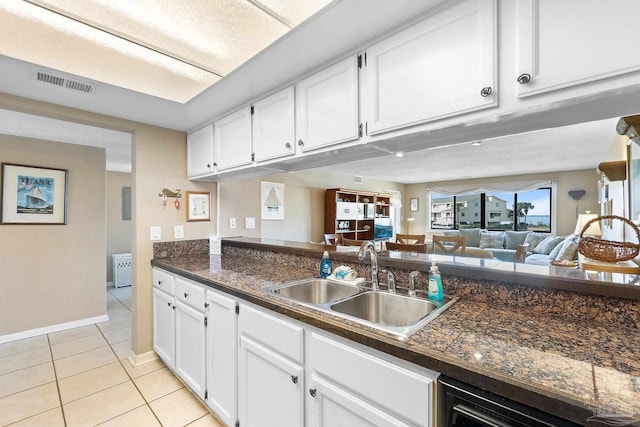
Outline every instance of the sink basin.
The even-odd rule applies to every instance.
[[[422,327],[432,320],[454,302],[447,298],[440,302],[381,291],[367,291],[331,305],[329,309],[372,327],[406,337]]]
[[[356,286],[328,279],[313,278],[290,283],[269,290],[283,297],[303,303],[312,304],[326,304],[341,300],[359,293],[360,289],[356,284]]]

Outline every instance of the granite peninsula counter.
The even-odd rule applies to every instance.
[[[597,425],[608,419],[621,426],[621,421],[632,419],[626,423],[640,426],[640,300],[573,292],[581,284],[565,274],[544,278],[526,277],[524,285],[514,284],[506,265],[495,275],[469,267],[480,260],[471,261],[438,259],[446,293],[460,298],[455,304],[433,321],[405,340],[265,293],[264,287],[317,275],[322,245],[243,238],[223,239],[223,256],[208,255],[208,240],[155,243],[152,265],[175,273],[303,322],[495,393],[584,425]],[[379,257],[380,265],[395,271],[400,286],[406,286],[408,273],[414,269],[428,270],[428,263],[421,269],[416,261],[392,254]],[[345,264],[356,268],[360,276],[368,277],[368,264],[359,262],[353,253],[332,252],[333,265]],[[625,291],[613,285],[611,293],[616,296]],[[417,286],[424,289],[427,277],[422,277]]]

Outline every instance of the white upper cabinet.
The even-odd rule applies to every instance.
[[[217,170],[220,171],[240,166],[247,165],[252,163],[251,111],[249,107],[245,107],[235,112],[214,121],[215,156],[217,165]]]
[[[517,5],[517,71],[513,81],[517,88],[517,97],[524,97],[608,78],[640,70],[640,57],[634,52],[633,43],[640,38],[640,28],[637,22],[637,17],[640,13],[640,2],[633,0],[582,0],[578,2],[567,0],[518,0]]]
[[[263,161],[295,154],[294,111],[294,87],[291,86],[254,103],[252,116],[253,146],[256,161]]]
[[[496,0],[466,0],[440,12],[366,49],[365,71],[366,77],[364,102],[368,134],[374,134],[497,105],[496,84]]]
[[[358,139],[358,97],[357,58],[353,56],[310,76],[296,84],[296,142],[302,152],[309,151],[328,146]]]
[[[214,137],[213,124],[209,124],[187,135],[187,174],[189,178],[196,176],[213,173],[215,171],[214,166]]]

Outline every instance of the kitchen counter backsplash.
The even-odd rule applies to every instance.
[[[475,301],[533,310],[538,313],[555,315],[574,321],[584,321],[589,320],[601,323],[640,329],[640,301],[584,294],[547,288],[514,284],[442,274],[444,290],[447,295],[464,297]],[[237,257],[267,261],[275,265],[299,267],[313,271],[319,271],[320,257],[312,257],[303,251],[299,253],[276,252],[248,247],[244,245],[235,246],[235,242],[223,241],[222,253]],[[170,258],[179,258],[191,256],[209,256],[209,239],[203,239],[167,242],[156,242],[153,246],[155,259]],[[368,259],[362,263],[333,260],[333,266],[346,265],[355,269],[359,277],[372,278]],[[405,288],[409,282],[409,274],[412,270],[392,267],[399,288]],[[416,282],[417,289],[425,291],[428,287],[426,267]],[[387,282],[384,273],[379,273],[381,283]]]

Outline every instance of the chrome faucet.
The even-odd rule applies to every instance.
[[[358,253],[358,257],[361,261],[365,258],[367,251],[370,253],[371,266],[372,280],[372,290],[378,290],[379,288],[377,273],[378,273],[378,269],[377,256],[374,243],[371,241],[364,241],[361,245]]]
[[[396,281],[394,273],[389,270],[383,269],[379,272],[386,272],[387,274],[388,291],[392,293],[396,293]]]
[[[410,285],[408,293],[409,296],[416,296],[416,278],[420,275],[420,271],[413,271],[409,274],[410,284]]]

